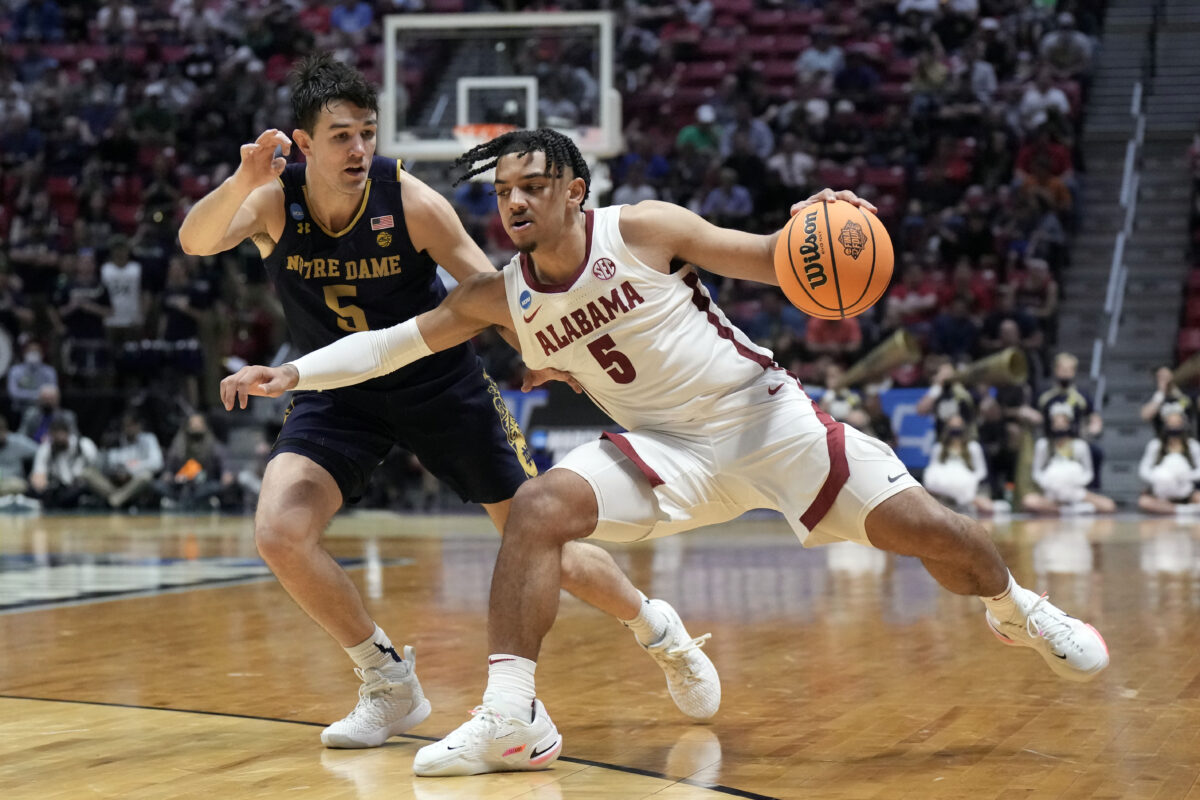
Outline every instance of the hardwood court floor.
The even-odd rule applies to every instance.
[[[256,561],[247,518],[177,516],[0,518],[0,798],[469,798],[694,798],[739,797],[917,800],[949,798],[1086,798],[1200,800],[1200,531],[1194,523],[1127,518],[998,523],[993,533],[1019,580],[1096,625],[1109,640],[1113,665],[1092,684],[1059,681],[1032,651],[1003,647],[986,631],[979,601],[943,592],[915,561],[848,545],[804,550],[776,519],[742,521],[613,553],[639,586],[676,604],[693,634],[714,633],[707,647],[723,676],[723,708],[710,724],[691,723],[675,711],[658,670],[617,623],[567,597],[538,664],[539,692],[565,738],[564,757],[547,773],[418,780],[410,774],[414,750],[462,722],[482,691],[486,672],[485,607],[497,539],[482,516],[423,518],[362,513],[337,518],[328,539],[392,639],[416,645],[418,672],[435,712],[412,733],[374,751],[327,751],[318,744],[319,726],[342,716],[355,704],[356,682],[347,659],[296,607]]]

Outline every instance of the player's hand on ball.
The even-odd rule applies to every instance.
[[[831,203],[839,201],[843,201],[860,207],[875,213],[879,210],[868,201],[857,196],[853,191],[847,190],[835,191],[829,188],[825,188],[803,201],[797,203],[792,206],[790,212],[793,216],[806,207],[821,202]]]
[[[240,408],[245,409],[250,396],[277,397],[296,386],[299,379],[298,371],[292,364],[285,364],[279,367],[269,367],[253,365],[243,367],[234,374],[223,379],[220,385],[221,398],[226,410],[233,410],[236,402]]]
[[[234,176],[239,180],[244,181],[248,188],[253,189],[270,182],[281,174],[286,166],[286,158],[275,156],[276,147],[281,148],[284,157],[290,153],[292,143],[288,136],[277,129],[267,129],[254,142],[241,145],[240,149],[241,163]]]
[[[535,370],[527,369],[523,379],[522,392],[528,392],[533,388],[554,380],[566,382],[577,394],[582,393],[582,387],[569,373],[551,368]]]

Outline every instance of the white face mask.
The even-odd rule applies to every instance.
[[[25,363],[32,365],[38,365],[42,363],[43,357],[40,352],[33,351],[25,354]]]

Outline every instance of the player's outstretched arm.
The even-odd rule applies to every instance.
[[[288,390],[323,390],[352,385],[390,373],[434,352],[442,351],[466,341],[492,325],[512,324],[505,300],[503,274],[494,272],[488,275],[475,275],[458,286],[437,308],[389,328],[353,333],[280,367],[247,366],[222,381],[220,390],[223,403],[228,411],[236,404],[244,409],[250,396],[278,396]]]
[[[773,256],[778,232],[768,235],[757,235],[716,226],[686,208],[659,201],[645,201],[621,210],[620,227],[623,238],[645,263],[664,266],[675,260],[687,261],[719,275],[774,285],[779,285],[774,271]],[[790,207],[792,216],[809,205],[821,202],[848,202],[875,212],[875,206],[848,190],[837,191],[825,189]]]
[[[284,170],[287,160],[274,154],[278,146],[285,155],[290,152],[291,140],[276,128],[262,132],[255,142],[241,145],[241,162],[236,172],[191,208],[180,227],[179,240],[184,252],[193,255],[209,255],[229,250],[248,237],[267,236],[274,243],[282,234],[283,214],[282,189],[275,180]]]

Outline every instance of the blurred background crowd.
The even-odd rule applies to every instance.
[[[930,387],[918,410],[937,419],[932,481],[946,501],[984,513],[1021,506],[1031,511],[1112,510],[1096,482],[1103,453],[1093,443],[1103,424],[1086,390],[1077,384],[1078,359],[1056,350],[1057,312],[1087,171],[1077,141],[1097,52],[1103,0],[611,0],[618,19],[617,87],[623,95],[626,152],[605,165],[612,185],[599,204],[658,198],[686,206],[717,224],[763,233],[780,228],[792,203],[825,186],[853,189],[876,204],[897,248],[897,274],[885,300],[861,318],[812,321],[788,305],[777,290],[707,276],[729,317],[806,382],[837,417],[894,442],[878,396],[890,387]],[[104,0],[0,0],[0,332],[12,354],[0,430],[0,486],[9,505],[144,507],[241,508],[252,500],[273,431],[230,438],[215,394],[219,378],[243,362],[272,363],[286,347],[279,311],[253,245],[209,258],[185,256],[175,239],[185,209],[236,169],[239,145],[266,127],[292,128],[286,76],[295,58],[315,48],[330,49],[381,83],[381,17],[412,11],[580,10],[598,5],[571,1],[492,4],[475,0]],[[513,255],[489,193],[469,183],[451,194],[467,228],[498,265]],[[900,329],[915,339],[924,357],[852,388],[840,385],[845,370]],[[1184,415],[1184,452],[1195,433],[1194,403],[1161,375],[1147,388],[1160,451],[1175,452],[1159,434]],[[375,503],[427,506],[436,495],[418,466],[400,456],[384,479],[408,488],[376,492]],[[1020,351],[1030,367],[1023,382],[965,380],[957,367],[1010,348]],[[520,359],[492,335],[478,341],[490,374],[501,384],[520,385]],[[546,95],[543,117],[567,113],[563,98]]]

